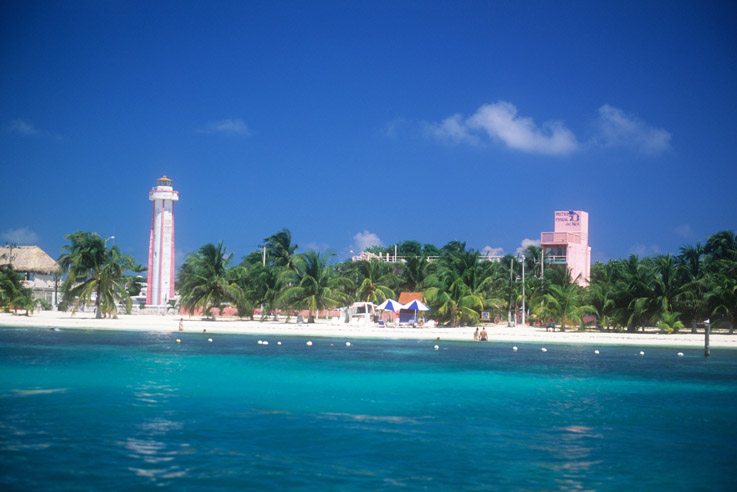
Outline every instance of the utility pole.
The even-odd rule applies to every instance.
[[[705,357],[710,357],[710,343],[709,339],[710,335],[710,320],[706,320],[705,323]]]
[[[513,265],[514,257],[510,258],[510,295],[508,309],[508,327],[512,326],[511,319],[511,309],[513,290]]]
[[[9,250],[8,262],[11,268],[12,268],[12,261],[16,258],[13,254],[13,249],[18,247],[17,244],[13,243],[8,243],[6,242],[5,246],[10,249]]]
[[[522,262],[522,325],[524,326],[526,318],[525,314],[525,257],[523,254],[521,258]]]

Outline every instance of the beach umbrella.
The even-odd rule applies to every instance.
[[[402,306],[402,309],[405,309],[419,311],[427,311],[431,309],[419,300],[414,300]]]
[[[396,312],[403,308],[403,305],[392,299],[388,299],[378,306],[377,309],[391,311]]]
[[[417,311],[427,311],[431,309],[419,300],[414,300],[402,306],[402,309],[413,310],[416,312],[414,317],[416,322],[417,316]]]

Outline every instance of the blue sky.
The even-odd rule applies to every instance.
[[[730,1],[656,2],[488,2],[386,1],[254,2],[10,1],[0,2],[0,240],[38,244],[56,258],[67,234],[79,230],[99,231],[143,264],[146,260],[151,212],[148,191],[163,173],[172,178],[181,198],[175,208],[177,257],[182,258],[205,243],[222,241],[238,258],[254,250],[263,238],[287,226],[301,249],[333,250],[342,258],[363,246],[411,239],[440,246],[452,240],[466,241],[469,247],[513,254],[525,240],[539,240],[540,232],[552,230],[554,210],[584,210],[590,213],[590,241],[594,260],[672,252],[737,224],[737,6]]]

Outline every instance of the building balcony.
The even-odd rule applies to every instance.
[[[546,254],[545,259],[545,264],[562,265],[567,265],[568,261],[566,256],[547,256]]]
[[[582,244],[582,239],[580,234],[577,234],[565,232],[543,232],[541,235],[541,245],[554,245],[577,244]]]

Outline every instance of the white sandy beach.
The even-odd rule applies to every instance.
[[[372,324],[358,325],[322,321],[312,324],[303,324],[268,321],[248,321],[235,318],[220,318],[216,321],[184,316],[184,331],[190,333],[229,334],[244,334],[270,336],[301,336],[343,338],[347,339],[368,338],[399,339],[434,339],[460,341],[473,341],[474,327],[395,328],[379,327]],[[501,325],[485,325],[491,342],[550,343],[601,345],[662,346],[704,348],[704,331],[692,335],[687,328],[685,333],[666,335],[651,331],[642,333],[591,332],[564,331],[546,332],[545,328],[525,326],[508,327]],[[66,312],[41,311],[29,316],[0,313],[0,327],[20,327],[93,329],[98,330],[125,330],[177,332],[180,315],[120,315],[118,319],[95,319],[93,313],[77,313],[73,316]],[[709,345],[713,348],[737,348],[737,335],[711,333]]]

